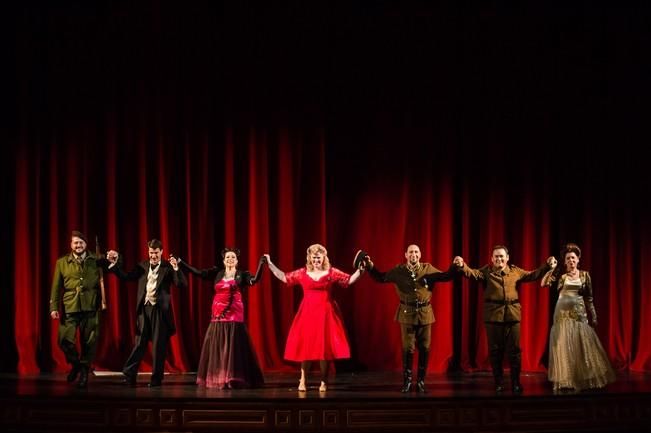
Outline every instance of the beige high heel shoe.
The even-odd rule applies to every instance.
[[[306,388],[305,381],[301,379],[299,382],[298,389],[299,392],[306,392],[307,389]]]
[[[319,388],[319,392],[326,392],[327,390],[327,386],[325,382],[323,381],[322,380]]]

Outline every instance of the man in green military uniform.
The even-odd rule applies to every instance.
[[[394,319],[400,323],[402,343],[403,363],[403,383],[402,392],[409,392],[412,387],[412,377],[413,357],[416,347],[418,350],[418,363],[417,390],[422,393],[426,392],[425,385],[425,379],[429,356],[431,340],[431,325],[435,320],[430,300],[432,295],[431,288],[432,283],[438,281],[450,281],[456,273],[451,269],[444,272],[427,263],[420,263],[421,251],[417,245],[409,245],[405,254],[406,263],[401,264],[384,273],[376,268],[368,255],[365,259],[367,268],[372,278],[379,282],[392,282],[399,297],[399,304]],[[428,276],[427,282],[423,277]]]
[[[107,265],[106,259],[101,259],[88,252],[86,238],[83,233],[75,230],[71,234],[71,252],[56,261],[50,299],[50,314],[52,319],[60,320],[58,332],[58,343],[64,354],[68,363],[72,366],[67,378],[67,382],[74,382],[79,375],[78,387],[83,388],[87,387],[89,367],[95,356],[98,338],[101,303],[100,278],[99,268]],[[76,343],[77,329],[80,335],[81,355],[77,352]]]

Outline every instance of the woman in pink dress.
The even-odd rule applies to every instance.
[[[326,392],[329,361],[337,359],[350,358],[350,349],[339,307],[332,297],[332,292],[335,286],[345,288],[357,281],[364,270],[362,263],[352,276],[330,266],[325,247],[319,244],[314,244],[307,249],[306,266],[286,274],[272,263],[269,255],[265,254],[266,260],[274,276],[289,286],[300,285],[303,289],[304,296],[289,331],[284,356],[286,360],[301,362],[301,375],[298,389],[301,393],[306,391],[307,374],[312,361],[316,360],[320,362],[321,377],[320,392]]]
[[[242,271],[237,268],[240,252],[237,248],[226,248],[221,252],[224,268],[215,266],[207,269],[196,269],[184,261],[180,261],[180,266],[203,279],[213,280],[215,293],[212,302],[211,313],[211,321],[207,331],[201,351],[196,380],[197,385],[218,388],[254,388],[263,386],[264,379],[244,321],[244,305],[242,299],[242,292],[257,282],[261,270],[262,258],[255,277],[247,271]]]

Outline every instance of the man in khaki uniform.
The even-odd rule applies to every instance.
[[[67,377],[67,382],[74,382],[79,374],[78,387],[83,388],[87,386],[89,367],[95,356],[97,345],[99,329],[99,319],[101,307],[101,295],[99,270],[101,266],[106,267],[107,263],[106,259],[101,259],[88,252],[86,238],[81,232],[74,230],[71,234],[71,252],[56,261],[52,285],[49,310],[52,320],[60,320],[58,331],[58,343],[65,356],[67,361],[72,367]],[[81,351],[79,356],[76,346],[77,330],[79,330]]]
[[[508,357],[510,364],[510,371],[513,394],[520,394],[523,390],[520,380],[521,360],[520,335],[521,308],[517,288],[520,283],[534,281],[543,277],[545,273],[556,265],[556,259],[551,255],[544,264],[534,271],[527,271],[512,265],[508,265],[509,256],[507,247],[500,245],[495,245],[492,251],[492,265],[486,265],[479,269],[473,269],[465,264],[463,258],[458,256],[454,258],[453,262],[467,278],[483,282],[485,287],[484,292],[483,316],[489,349],[489,355],[497,392],[501,393],[503,389],[503,369],[502,365],[505,352]]]
[[[394,319],[400,323],[402,342],[403,364],[403,383],[402,392],[409,392],[412,387],[413,352],[418,348],[418,363],[417,390],[422,393],[426,392],[424,379],[425,380],[431,341],[431,325],[435,320],[430,300],[432,295],[430,284],[436,281],[447,281],[452,279],[456,273],[451,269],[444,273],[428,263],[420,263],[421,251],[417,245],[409,245],[405,254],[406,263],[401,264],[384,273],[376,268],[370,258],[366,256],[366,266],[372,278],[379,282],[390,282],[394,284],[399,298],[399,304]],[[429,276],[427,282],[423,279],[425,275]]]

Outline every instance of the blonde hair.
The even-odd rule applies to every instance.
[[[306,266],[307,270],[311,272],[314,268],[311,262],[311,256],[317,253],[321,253],[324,257],[323,264],[323,269],[327,271],[330,267],[330,263],[327,254],[327,250],[323,245],[319,244],[313,244],[307,248],[306,262]]]

